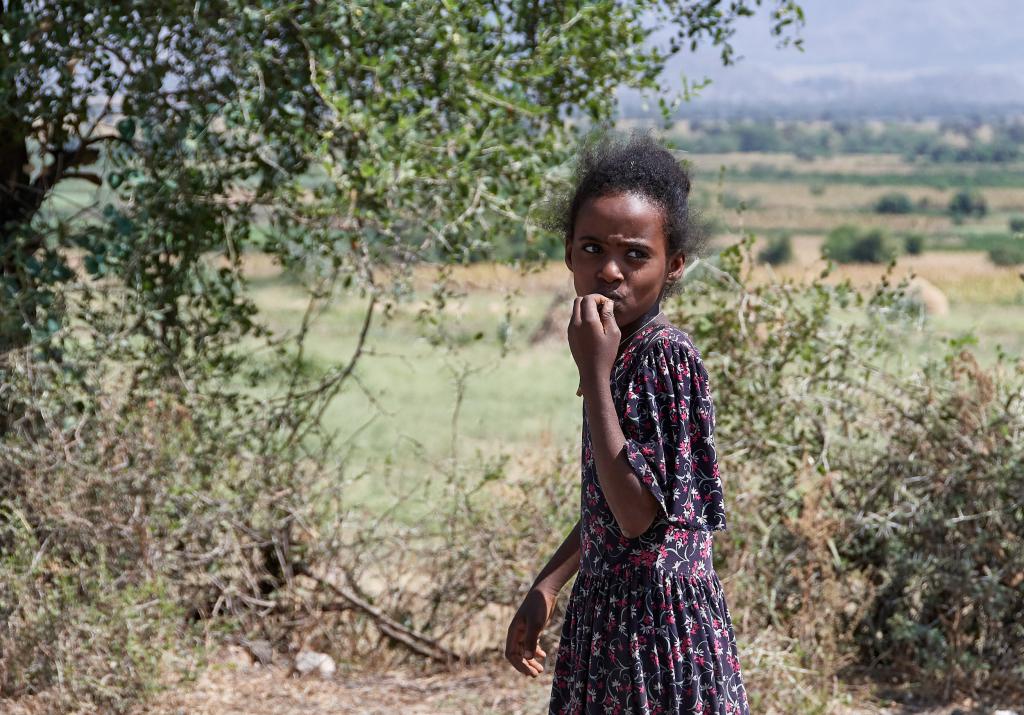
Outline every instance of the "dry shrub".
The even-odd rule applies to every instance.
[[[871,466],[872,472],[888,479],[855,492],[861,524],[846,540],[852,557],[879,587],[870,612],[858,625],[857,639],[866,657],[886,664],[905,664],[911,678],[930,681],[948,694],[960,686],[975,689],[1019,686],[1024,675],[1019,645],[1024,642],[1024,397],[1020,384],[1021,365],[1015,371],[982,369],[969,351],[948,355],[944,364],[900,401],[892,401],[880,415],[888,448]]]
[[[82,371],[68,369],[72,356],[63,365],[34,361],[25,354],[7,353],[2,390],[12,421],[0,444],[0,697],[34,696],[54,711],[123,712],[158,686],[163,656],[195,646],[209,629],[228,631],[257,629],[281,641],[288,629],[280,624],[294,597],[294,568],[308,553],[303,536],[317,491],[315,463],[282,449],[273,423],[280,417],[240,398],[233,403],[193,390],[129,387],[120,378],[124,373],[99,359]]]
[[[846,282],[829,287],[820,279],[806,286],[770,281],[747,290],[743,271],[753,265],[749,239],[723,252],[719,269],[712,266],[675,311],[700,346],[715,384],[719,441],[732,500],[730,528],[717,543],[731,580],[730,597],[743,632],[800,647],[788,650],[786,671],[818,682],[817,690],[828,691],[833,676],[868,672],[934,692],[980,691],[1021,682],[1020,642],[1024,642],[1024,509],[1024,404],[1024,365],[1002,359],[987,371],[955,340],[917,366],[900,357],[900,338],[916,319],[906,309],[907,280],[891,286],[887,275],[864,296]],[[763,705],[788,713],[808,705],[790,689],[777,689]],[[854,319],[838,317],[853,308]]]

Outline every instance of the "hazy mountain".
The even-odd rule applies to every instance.
[[[733,66],[722,68],[715,52],[708,49],[676,57],[665,74],[666,86],[681,86],[680,76],[683,72],[691,81],[709,77],[713,83],[682,111],[688,115],[764,114],[815,117],[822,114],[903,115],[1001,113],[1024,110],[1024,0],[976,0],[970,3],[951,0],[803,0],[807,21],[802,33],[805,51],[777,47],[769,32],[766,12],[739,27],[733,43],[742,59]],[[638,97],[624,93],[622,97],[627,114],[641,111]]]

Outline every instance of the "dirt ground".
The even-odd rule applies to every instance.
[[[340,672],[330,681],[312,675],[302,678],[290,676],[286,667],[227,663],[207,670],[192,687],[173,690],[139,713],[147,715],[279,715],[336,714],[371,715],[400,713],[414,715],[526,715],[546,712],[551,676],[528,679],[509,668],[506,672],[493,665],[468,668],[456,672],[428,675],[398,671],[367,675],[347,675]]]
[[[248,663],[236,655],[228,654],[202,674],[193,686],[173,688],[137,715],[309,715],[318,714],[375,715],[399,713],[417,715],[539,715],[546,712],[551,680],[549,672],[532,680],[496,663],[469,667],[457,671],[426,675],[398,670],[370,675],[347,675],[340,672],[331,680],[323,680],[315,676],[293,677],[285,666],[262,666]],[[1013,715],[1023,711],[982,705],[967,700],[938,707],[892,705],[884,706],[838,707],[827,711],[832,715]]]
[[[131,715],[394,715],[539,715],[546,713],[551,682],[550,672],[532,680],[496,662],[429,674],[407,670],[393,670],[370,674],[351,674],[339,670],[331,680],[316,676],[296,677],[286,665],[260,665],[236,648],[221,651],[194,682],[173,684]],[[819,711],[825,715],[1023,715],[1024,709],[1018,704],[1012,706],[977,703],[968,699],[939,706],[890,704],[847,706],[838,705]],[[46,706],[29,698],[16,701],[0,699],[0,712],[4,715],[42,715]],[[772,710],[757,715],[792,715]]]

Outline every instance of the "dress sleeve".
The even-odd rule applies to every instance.
[[[702,530],[726,529],[723,492],[715,448],[715,411],[711,397],[708,375],[696,348],[664,337],[652,342],[637,359],[637,364],[624,393],[624,404],[620,419],[625,441],[626,457],[638,478],[650,491],[658,503],[662,516],[673,525]]]

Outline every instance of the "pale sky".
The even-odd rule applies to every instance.
[[[769,32],[768,12],[763,8],[758,16],[739,23],[732,43],[741,59],[734,67],[722,68],[717,53],[707,48],[675,57],[664,77],[668,85],[678,84],[681,71],[694,81],[708,75],[714,85],[703,92],[704,102],[785,101],[815,101],[816,97],[844,98],[848,101],[872,100],[884,104],[889,97],[935,98],[944,102],[1024,104],[1024,0],[801,0],[806,16],[803,53],[792,47],[778,49]],[[764,0],[769,10],[773,0]]]

